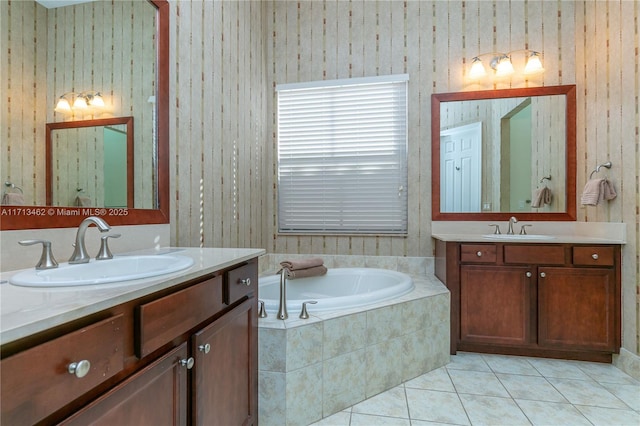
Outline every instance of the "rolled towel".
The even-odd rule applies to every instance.
[[[4,205],[12,205],[16,206],[25,204],[25,202],[23,194],[17,193],[5,193],[2,198],[2,200],[1,204]]]
[[[307,259],[287,260],[280,262],[280,266],[289,270],[292,271],[311,268],[324,265],[323,259],[319,258],[305,258]]]
[[[596,179],[590,179],[585,185],[581,198],[581,205],[597,205],[600,200],[601,202],[601,193],[602,185],[605,180],[606,179],[600,178]]]
[[[327,268],[321,264],[320,266],[316,266],[304,269],[290,270],[290,273],[288,274],[288,278],[291,279],[303,278],[317,276],[325,275],[327,272]]]
[[[543,188],[539,189],[535,192],[533,201],[531,206],[534,208],[538,208],[543,207],[543,204],[551,204],[551,190],[546,186]]]
[[[91,199],[89,197],[83,196],[77,196],[75,202],[76,206],[83,207],[90,207],[92,203]]]

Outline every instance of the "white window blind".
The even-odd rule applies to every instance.
[[[278,86],[278,113],[277,117],[278,155],[278,216],[280,232],[381,233],[407,233],[407,75],[357,79]]]

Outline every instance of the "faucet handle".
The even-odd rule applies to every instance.
[[[265,304],[263,300],[258,300],[259,308],[258,317],[261,318],[265,318],[267,317],[267,313],[265,309]]]
[[[527,235],[527,233],[525,227],[530,227],[533,225],[529,224],[523,224],[521,227],[520,231],[520,235]]]
[[[310,317],[309,316],[306,305],[309,304],[315,304],[318,302],[316,301],[306,301],[302,303],[302,307],[301,312],[299,318],[303,319],[307,319]]]
[[[19,241],[19,244],[23,246],[28,246],[41,243],[43,246],[41,257],[39,261],[35,267],[38,270],[52,269],[58,267],[58,263],[55,259],[52,252],[51,246],[51,242],[47,240],[41,240],[37,239],[35,240],[27,240]]]
[[[122,234],[109,234],[101,237],[101,244],[98,255],[97,254],[96,260],[103,260],[112,259],[113,255],[110,250],[108,246],[108,238],[119,238]]]
[[[487,226],[491,226],[495,227],[494,234],[501,234],[501,232],[499,228],[499,224],[490,224]]]

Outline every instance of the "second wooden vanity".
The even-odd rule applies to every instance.
[[[436,239],[435,275],[447,285],[451,293],[451,353],[455,354],[457,350],[518,355],[524,355],[611,362],[611,355],[619,351],[621,340],[620,296],[621,270],[620,244],[538,243],[467,241],[448,241]]]
[[[248,249],[186,249],[182,252],[195,258],[196,265],[183,274],[174,274],[169,280],[155,279],[147,286],[105,286],[95,289],[23,289],[3,283],[3,298],[14,299],[11,307],[3,300],[3,336],[2,355],[1,424],[26,425],[39,423],[79,425],[92,424],[172,424],[177,425],[198,424],[257,425],[257,256],[264,251]],[[47,297],[52,311],[59,306],[81,305],[80,312],[67,311],[49,316],[51,326],[36,326],[40,330],[32,333],[28,319],[22,327],[13,328],[9,325],[17,315],[29,316],[27,307],[30,300],[46,302]],[[17,302],[25,303],[23,307],[16,307]]]

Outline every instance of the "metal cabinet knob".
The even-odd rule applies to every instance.
[[[592,258],[595,260],[597,260],[599,257],[597,253],[593,253],[595,254],[592,254]]]
[[[91,365],[88,360],[82,360],[78,362],[72,362],[68,367],[68,372],[74,375],[78,378],[81,378],[87,375],[90,370]]]
[[[546,273],[542,272],[540,273],[540,277],[544,278],[545,276],[546,278]]]
[[[527,273],[526,271],[526,277],[530,278],[532,275],[532,273],[528,271]]]
[[[193,368],[195,361],[193,357],[189,357],[188,359],[181,359],[179,362],[181,366],[185,366],[189,370]]]
[[[202,344],[198,346],[198,350],[207,354],[209,353],[211,348],[210,344],[206,343],[207,344]]]
[[[245,284],[243,285],[250,286],[251,284],[251,279],[249,278],[242,278],[244,279],[240,279],[239,282],[241,284]]]
[[[483,256],[482,255],[482,252],[480,251],[479,251],[475,254],[479,257]]]

